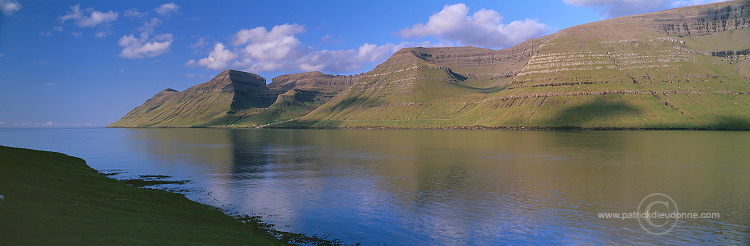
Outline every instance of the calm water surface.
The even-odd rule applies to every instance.
[[[194,181],[186,186],[198,191],[187,195],[191,199],[248,214],[259,215],[280,230],[330,236],[351,243],[370,245],[487,245],[510,244],[668,244],[744,245],[750,243],[750,132],[669,131],[500,131],[392,130],[240,130],[218,129],[0,129],[0,145],[57,151],[86,159],[89,165],[99,170],[122,169],[130,175],[161,174]],[[600,212],[624,213],[636,211],[643,198],[652,193],[662,193],[672,197],[680,212],[719,213],[720,219],[679,219],[672,230],[663,235],[653,235],[644,230],[637,219],[605,219],[597,217]]]

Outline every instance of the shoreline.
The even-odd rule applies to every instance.
[[[497,126],[493,127],[476,125],[474,126],[460,126],[438,127],[399,127],[377,126],[363,126],[341,127],[304,127],[300,126],[284,127],[238,127],[220,126],[198,127],[195,126],[189,127],[115,127],[106,126],[102,128],[138,129],[188,129],[192,128],[205,129],[314,129],[337,130],[489,130],[522,131],[750,131],[750,129],[740,128],[709,128],[703,127],[699,128],[677,127],[588,127],[566,126],[554,127],[532,126]]]
[[[297,243],[315,243],[319,245],[341,244],[336,240],[328,240],[315,236],[278,231],[271,225],[263,222],[261,217],[241,214],[231,215],[219,208],[190,200],[181,194],[160,189],[138,188],[138,181],[114,179],[107,174],[91,168],[83,159],[55,152],[0,146],[0,171],[0,192],[5,198],[0,210],[0,245],[53,245],[160,244],[245,245],[293,245]],[[154,177],[163,178],[169,176],[151,175],[141,175],[141,181]],[[185,182],[181,181],[157,181],[162,182]]]

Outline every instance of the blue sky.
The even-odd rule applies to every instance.
[[[437,0],[403,1],[169,1],[77,1],[0,0],[0,127],[58,127],[103,126],[113,122],[164,88],[183,89],[207,81],[222,69],[234,69],[256,73],[268,79],[283,74],[317,70],[333,74],[354,74],[368,71],[400,48],[418,46],[472,46],[496,49],[509,47],[524,40],[550,34],[568,27],[614,17],[711,2],[715,0],[559,0],[513,1],[496,0],[459,2]]]

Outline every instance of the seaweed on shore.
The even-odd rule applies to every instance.
[[[129,179],[120,180],[126,184],[140,188],[147,188],[151,186],[154,186],[168,184],[176,184],[180,185],[185,184],[193,182],[189,180],[169,180],[173,176],[161,175],[138,175],[139,178]]]
[[[341,239],[331,239],[330,235],[323,236],[315,235],[309,236],[302,233],[295,233],[276,230],[272,224],[264,223],[261,216],[252,216],[244,214],[235,214],[232,216],[246,223],[253,225],[253,227],[261,229],[266,233],[278,239],[284,243],[292,245],[309,245],[332,246],[340,246],[345,245]],[[361,245],[359,242],[352,245]]]
[[[240,220],[244,223],[248,224],[257,229],[259,233],[270,235],[284,243],[290,245],[308,245],[331,246],[338,246],[349,245],[338,239],[332,239],[330,235],[326,235],[322,236],[316,235],[309,236],[305,234],[288,232],[277,230],[274,225],[264,222],[261,216],[255,216],[239,213],[233,213],[226,209],[211,205],[207,205],[213,208]],[[185,193],[192,192],[192,190],[181,188],[153,187],[158,185],[171,184],[182,185],[193,182],[190,180],[170,180],[174,177],[167,175],[137,175],[138,178],[122,179],[118,180],[132,186],[144,189],[153,189],[162,190],[174,193]],[[101,174],[107,176],[111,176],[126,173],[125,171],[119,170],[106,170]],[[352,245],[360,245],[358,242]]]
[[[105,170],[99,171],[99,173],[105,176],[109,177],[121,174],[126,173],[124,170],[120,169],[107,169]]]

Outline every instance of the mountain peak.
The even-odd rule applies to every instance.
[[[233,70],[227,69],[218,74],[214,79],[220,78],[224,78],[226,77],[233,81],[230,82],[255,82],[262,81],[264,85],[265,83],[265,78],[253,73],[244,72],[244,71]]]
[[[303,87],[314,86],[322,82],[330,81],[332,79],[336,76],[330,74],[326,74],[319,71],[313,71],[309,72],[299,73],[278,76],[272,79],[272,82],[268,86],[269,88],[279,90],[288,90],[292,88],[298,88]]]
[[[750,129],[750,112],[745,105],[750,105],[750,59],[747,55],[750,43],[750,1],[743,0],[669,10],[655,13],[606,20],[568,28],[554,34],[526,41],[506,49],[495,50],[472,47],[418,47],[401,49],[373,70],[355,76],[334,76],[317,71],[279,76],[266,86],[264,79],[254,74],[226,69],[210,81],[181,92],[164,90],[111,126],[172,127],[211,126],[337,127],[452,128],[531,128],[664,129]]]
[[[208,82],[191,87],[187,90],[194,91],[200,91],[204,92],[213,91],[234,91],[238,90],[245,91],[255,91],[264,88],[266,84],[266,80],[262,77],[256,74],[233,70],[224,70]]]
[[[334,77],[333,75],[320,72],[321,71],[312,71],[308,72],[298,73],[293,74],[281,75],[276,77],[272,79],[272,84],[274,83],[278,83],[283,81],[292,80],[296,80],[308,78],[312,78],[327,77],[327,78]]]

